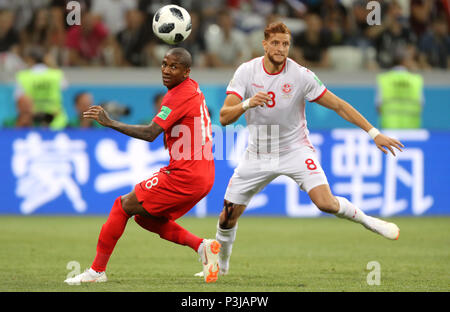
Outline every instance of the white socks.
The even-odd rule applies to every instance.
[[[204,242],[202,240],[202,242],[199,246],[197,252],[197,253],[201,255],[201,254],[203,251],[204,246]]]
[[[354,205],[344,197],[336,196],[336,198],[339,202],[339,210],[335,215],[338,217],[347,219],[361,224],[366,225],[367,221],[367,217],[364,213],[364,212]]]
[[[219,267],[221,271],[226,272],[228,271],[229,259],[231,255],[233,242],[235,241],[238,224],[237,224],[232,228],[228,229],[224,229],[220,228],[219,222],[217,224],[216,240],[221,244],[221,250],[219,254]]]

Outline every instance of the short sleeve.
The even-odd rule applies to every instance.
[[[226,90],[226,94],[234,94],[240,98],[242,101],[244,98],[246,93],[247,81],[249,80],[249,76],[246,69],[247,67],[245,62],[244,64],[240,65],[234,74],[233,77],[229,83]]]
[[[166,95],[161,103],[161,107],[157,115],[151,120],[156,123],[164,129],[165,131],[170,128],[170,127],[184,116],[183,102],[173,100],[173,97],[169,98],[168,99]]]
[[[314,73],[308,69],[304,68],[304,75],[303,82],[305,98],[310,102],[314,102],[324,95],[327,89],[325,86]]]

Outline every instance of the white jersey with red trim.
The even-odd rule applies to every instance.
[[[245,112],[245,116],[249,130],[249,151],[260,153],[280,153],[307,146],[313,148],[308,136],[307,122],[305,116],[305,99],[311,102],[316,101],[328,90],[313,72],[288,58],[280,72],[272,74],[268,73],[264,67],[263,56],[254,59],[239,66],[227,88],[226,94],[234,94],[242,100],[253,97],[257,93],[261,91],[267,92],[271,96],[272,100],[267,106],[250,108]]]

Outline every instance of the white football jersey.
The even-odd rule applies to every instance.
[[[242,100],[253,97],[258,92],[263,91],[269,93],[272,100],[267,106],[250,108],[245,112],[245,116],[249,130],[249,151],[258,153],[282,153],[306,146],[313,148],[308,135],[307,122],[305,116],[305,99],[311,102],[318,100],[327,90],[321,81],[311,71],[288,58],[280,72],[272,74],[268,73],[264,67],[263,56],[254,59],[239,66],[227,88],[226,94],[235,94]]]

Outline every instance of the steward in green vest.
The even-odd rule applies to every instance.
[[[16,96],[27,96],[33,103],[33,112],[36,118],[44,115],[49,122],[49,127],[54,130],[59,130],[65,128],[68,122],[68,118],[63,106],[62,92],[65,82],[63,73],[61,70],[48,67],[44,64],[42,59],[38,53],[30,53],[29,61],[32,66],[30,69],[19,71],[16,76],[17,85]]]
[[[407,71],[405,67],[401,66],[397,66],[390,71],[378,75],[377,79],[378,89],[378,108],[381,120],[381,128],[388,129],[412,129],[421,128],[423,100],[423,79],[419,74],[415,74]]]

